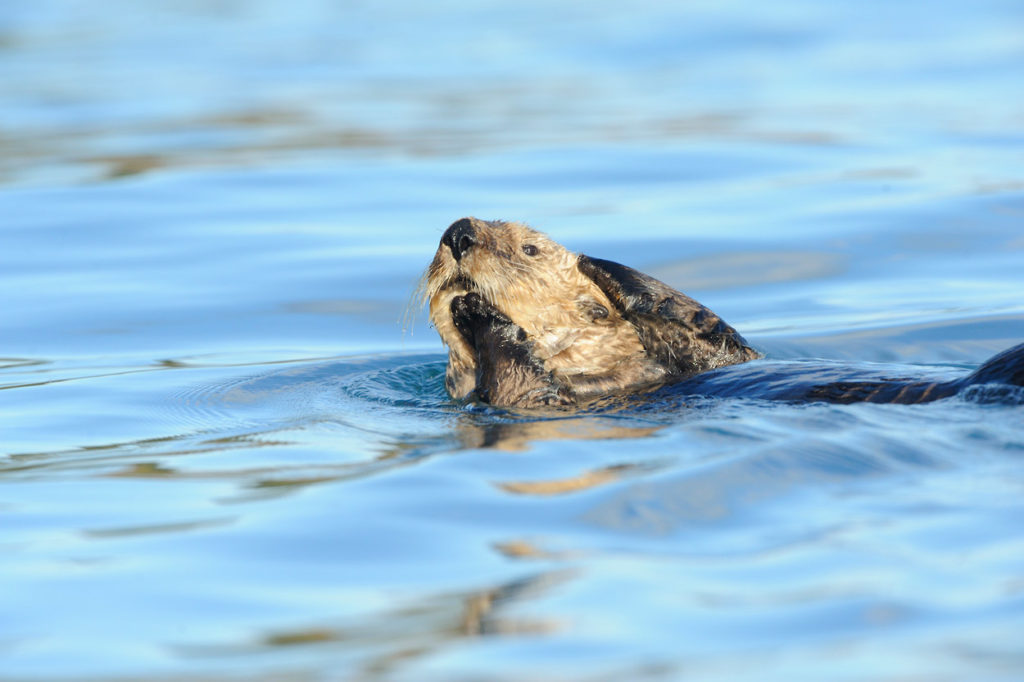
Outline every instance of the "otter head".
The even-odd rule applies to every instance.
[[[451,225],[443,235],[434,258],[427,271],[424,292],[429,304],[430,318],[450,352],[446,386],[454,397],[464,397],[475,388],[478,350],[459,330],[452,303],[457,298],[474,292],[521,328],[533,357],[557,379],[571,385],[574,377],[604,375],[645,353],[633,326],[626,321],[595,282],[578,268],[579,257],[541,233],[519,223],[462,218]]]

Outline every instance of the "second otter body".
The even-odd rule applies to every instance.
[[[608,394],[644,391],[698,377],[693,386],[712,386],[703,373],[762,357],[739,333],[706,307],[663,283],[624,265],[571,252],[539,232],[518,223],[463,218],[449,226],[428,269],[424,286],[432,321],[450,351],[445,386],[453,398],[478,400],[498,406],[526,407],[579,404]],[[946,397],[979,380],[1024,385],[1024,348],[1023,344],[998,356],[973,374],[959,381],[934,383],[907,380],[845,381],[818,384],[795,381],[788,392],[775,385],[772,397],[831,401],[922,402]]]

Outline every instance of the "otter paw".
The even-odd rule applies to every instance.
[[[452,299],[450,306],[453,321],[458,331],[471,342],[479,332],[489,329],[506,328],[515,324],[509,318],[477,293],[473,292],[459,296]]]
[[[489,303],[479,294],[475,292],[471,292],[461,296],[455,297],[452,301],[451,307],[453,315],[485,317],[493,317],[508,320],[498,309]]]
[[[479,316],[475,314],[476,305],[472,298],[473,294],[469,294],[462,296],[458,296],[452,299],[450,306],[450,311],[452,316],[452,320],[457,330],[471,343],[473,342],[475,324],[473,324],[475,318]]]

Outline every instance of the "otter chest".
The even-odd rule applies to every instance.
[[[596,374],[612,371],[625,360],[644,355],[645,351],[633,326],[616,315],[605,324],[595,325],[589,320],[572,320],[570,325],[559,319],[560,324],[544,324],[544,320],[538,319],[533,328],[526,331],[534,341],[534,351],[548,370],[561,375]]]

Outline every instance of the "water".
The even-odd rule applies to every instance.
[[[701,299],[776,361],[816,358],[951,376],[1024,339],[1023,15],[1018,3],[556,3],[111,2],[91,4],[38,0],[0,7],[0,496],[0,679],[726,680],[1019,680],[1024,674],[1023,414],[1019,404],[976,396],[923,405],[784,405],[745,399],[655,399],[550,418],[455,404],[442,392],[443,348],[410,297],[447,224],[463,215],[525,220],[575,250],[639,267]]]

